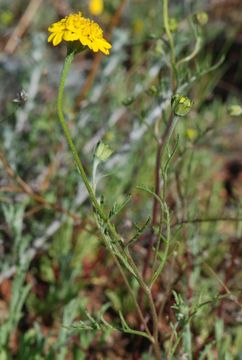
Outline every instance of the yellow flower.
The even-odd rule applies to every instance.
[[[103,0],[89,0],[89,10],[91,14],[95,16],[100,15],[103,11]]]
[[[67,16],[59,21],[49,26],[48,31],[52,33],[48,38],[48,42],[53,42],[53,45],[56,46],[63,40],[69,42],[78,41],[84,46],[88,46],[92,51],[96,52],[101,51],[108,56],[109,52],[109,49],[113,46],[103,38],[103,32],[100,26],[92,20],[84,18],[80,12],[77,14],[71,14]]]
[[[186,131],[186,135],[189,139],[189,140],[193,141],[192,140],[196,139],[196,138],[198,135],[198,131],[196,129],[192,128],[188,128]]]

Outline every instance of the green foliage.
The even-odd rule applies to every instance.
[[[0,360],[97,359],[130,358],[134,355],[144,360],[163,359],[240,359],[242,352],[241,307],[241,193],[241,64],[230,59],[239,59],[238,28],[229,22],[216,21],[217,12],[212,5],[208,15],[203,2],[175,2],[142,0],[130,2],[122,10],[123,14],[112,34],[113,47],[110,56],[102,60],[99,71],[84,100],[80,103],[80,92],[93,65],[92,55],[85,52],[76,58],[66,82],[63,105],[67,127],[83,166],[83,172],[73,160],[56,116],[56,100],[59,77],[65,54],[61,46],[55,50],[48,46],[43,32],[62,9],[45,3],[34,16],[30,27],[12,57],[6,54],[1,58],[0,79],[4,85],[0,92],[1,119],[0,124],[0,219]],[[21,1],[10,4],[4,0],[0,17],[1,41],[5,42],[25,10]],[[99,22],[107,29],[120,2],[107,0]],[[75,0],[62,3],[87,15],[88,1],[81,10]]]

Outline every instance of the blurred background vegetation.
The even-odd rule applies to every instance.
[[[119,313],[120,308],[133,328],[139,327],[139,321],[132,301],[112,260],[99,238],[85,188],[76,170],[61,130],[57,122],[56,101],[59,78],[65,55],[65,47],[61,45],[55,49],[47,43],[47,29],[50,24],[72,12],[80,11],[96,20],[104,29],[113,46],[109,58],[87,52],[76,57],[66,85],[65,108],[68,124],[89,174],[97,141],[103,139],[115,152],[100,168],[98,190],[103,197],[106,209],[110,209],[116,201],[122,203],[131,193],[131,199],[114,221],[123,238],[129,238],[145,223],[152,212],[152,198],[136,187],[141,184],[153,189],[156,151],[153,128],[154,122],[161,114],[162,106],[168,106],[170,99],[166,49],[163,41],[162,4],[157,0],[104,0],[104,9],[98,17],[90,13],[90,1],[46,0],[1,0],[0,5],[0,131],[0,360],[11,359],[152,359],[149,342],[144,339],[117,331],[102,323],[102,316],[115,327],[119,326]],[[208,23],[201,27],[202,44],[195,59],[180,68],[179,87],[195,102],[188,116],[179,120],[171,144],[171,149],[178,144],[168,170],[166,198],[172,217],[171,247],[166,265],[153,291],[160,317],[161,347],[165,358],[173,339],[178,340],[171,359],[242,359],[242,268],[242,212],[241,208],[242,180],[242,129],[241,125],[242,87],[242,0],[174,1],[169,2],[177,58],[190,54],[196,44],[196,38],[191,20],[199,11],[207,11]],[[132,250],[136,261],[141,268],[147,252],[146,238],[142,236],[134,243]]]

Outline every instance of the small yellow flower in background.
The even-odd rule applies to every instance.
[[[91,20],[83,17],[80,12],[77,14],[71,14],[67,16],[59,21],[49,26],[48,31],[52,33],[48,38],[48,42],[52,42],[55,47],[63,41],[63,40],[69,42],[78,41],[84,46],[88,46],[92,51],[96,52],[101,51],[108,56],[109,50],[112,46],[108,41],[103,38],[103,32],[101,28],[98,24]]]
[[[188,128],[186,131],[186,135],[189,139],[189,140],[193,141],[192,140],[196,139],[198,135],[198,131],[196,129],[192,128]]]
[[[13,20],[14,16],[13,12],[9,11],[1,11],[0,16],[0,24],[2,25],[9,26],[7,25],[11,24],[12,20]]]
[[[96,16],[100,15],[103,11],[103,0],[89,0],[89,10],[92,15]]]

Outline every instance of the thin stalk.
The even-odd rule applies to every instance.
[[[72,140],[71,135],[63,115],[63,99],[65,82],[75,55],[75,50],[67,55],[65,61],[61,76],[58,94],[58,101],[57,103],[59,120],[70,148],[78,170],[80,173],[83,181],[86,187],[90,197],[93,205],[98,212],[101,218],[106,218],[98,202],[95,197],[93,190],[89,182],[87,177],[82,163],[80,159],[76,148]]]
[[[161,360],[161,353],[159,343],[159,335],[158,322],[158,318],[155,306],[151,293],[150,289],[147,287],[145,288],[147,289],[146,293],[148,300],[152,316],[153,324],[153,336],[154,340],[153,347],[157,360]]]
[[[172,227],[180,226],[184,224],[194,224],[210,222],[242,222],[242,217],[237,217],[239,218],[233,217],[235,218],[225,217],[216,217],[212,218],[200,218],[188,219],[184,219],[173,224],[172,223]]]
[[[172,113],[171,113],[165,130],[161,138],[158,142],[157,152],[156,156],[155,177],[155,194],[158,196],[154,198],[152,216],[152,220],[151,224],[153,228],[156,224],[157,225],[159,213],[159,203],[158,199],[160,198],[161,192],[161,177],[160,170],[163,153],[168,140],[174,127],[173,126],[174,117]],[[147,253],[146,256],[144,263],[143,272],[143,278],[146,279],[146,276],[150,260],[152,253],[152,249],[154,237],[153,231],[150,235]],[[164,193],[163,196],[164,198]]]
[[[169,23],[169,17],[168,6],[169,0],[163,0],[163,20],[165,29],[168,39],[170,47],[171,52],[171,56],[172,64],[173,66],[175,63],[175,58],[174,43],[172,35],[170,30]]]
[[[169,211],[167,206],[165,202],[164,205],[164,206],[166,214],[166,223],[167,231],[165,247],[163,256],[159,266],[158,265],[158,269],[153,274],[150,286],[152,289],[153,284],[154,284],[158,277],[161,273],[162,272],[167,260],[168,256],[169,249],[170,245],[171,236],[170,217]],[[155,259],[154,263],[156,263],[156,259],[159,248],[155,254]]]
[[[169,15],[168,6],[169,0],[163,0],[163,21],[170,48],[171,56],[171,76],[173,92],[176,88],[176,76],[173,75],[176,75],[176,64],[175,51],[173,38],[172,34],[170,30],[169,23]]]
[[[160,197],[160,193],[161,179],[160,172],[161,162],[165,146],[169,140],[170,137],[174,129],[174,118],[173,113],[171,113],[169,118],[164,132],[161,138],[158,142],[157,153],[156,157],[155,178],[155,192],[158,197]],[[153,210],[152,221],[152,226],[155,226],[157,223],[158,210],[159,206],[157,198],[154,198]]]
[[[127,255],[131,265],[134,270],[136,274],[137,281],[138,281],[140,286],[147,298],[150,310],[151,310],[151,314],[153,325],[153,337],[154,339],[153,348],[157,359],[161,359],[161,356],[159,342],[158,334],[159,336],[158,321],[158,317],[153,298],[152,297],[151,291],[143,279],[138,270],[137,267],[129,253]]]
[[[190,54],[179,60],[176,65],[177,67],[177,68],[182,64],[188,62],[190,62],[199,52],[201,50],[203,41],[202,42],[202,37],[199,31],[198,32],[198,27],[194,24],[191,16],[189,17],[189,21],[191,28],[192,32],[193,31],[196,42],[193,50]]]
[[[69,130],[64,118],[63,111],[63,99],[65,82],[71,66],[73,60],[76,53],[75,51],[71,51],[66,57],[64,65],[62,72],[61,77],[58,94],[58,101],[57,103],[59,120],[70,148],[78,170],[80,174],[88,192],[93,206],[100,217],[104,221],[106,225],[108,230],[112,236],[114,241],[122,241],[120,237],[115,230],[113,226],[110,222],[96,198],[93,190],[88,179],[81,160],[79,156],[76,148],[74,144]]]
[[[147,333],[152,344],[154,343],[154,340],[152,334],[151,334],[144,317],[141,309],[137,301],[133,290],[130,285],[126,275],[117,257],[112,251],[111,253],[112,257],[122,276],[125,284],[132,298],[139,316],[141,321],[142,322]],[[101,233],[101,235],[106,246],[107,248],[109,245],[105,235]]]
[[[71,51],[66,57],[61,77],[58,94],[58,114],[59,120],[72,153],[78,170],[89,194],[92,204],[98,215],[105,225],[110,237],[114,243],[117,251],[121,254],[126,256],[126,259],[131,267],[139,284],[147,296],[151,312],[153,323],[153,335],[150,339],[152,343],[155,354],[157,360],[161,359],[160,349],[158,339],[158,319],[157,314],[150,290],[144,281],[137,268],[129,252],[121,246],[122,240],[116,231],[116,230],[104,212],[96,197],[93,189],[88,179],[83,165],[73,141],[63,114],[63,99],[65,82],[70,69],[70,67],[76,53],[75,51]],[[130,292],[131,287],[130,287],[126,276],[116,255],[111,251],[117,265],[123,277],[125,283]],[[137,300],[135,303],[139,314],[147,330],[147,326],[139,306],[137,308]],[[134,299],[135,297],[131,290],[131,295]],[[107,246],[110,247],[110,243],[106,242]],[[150,332],[148,332],[149,338],[150,336]]]

